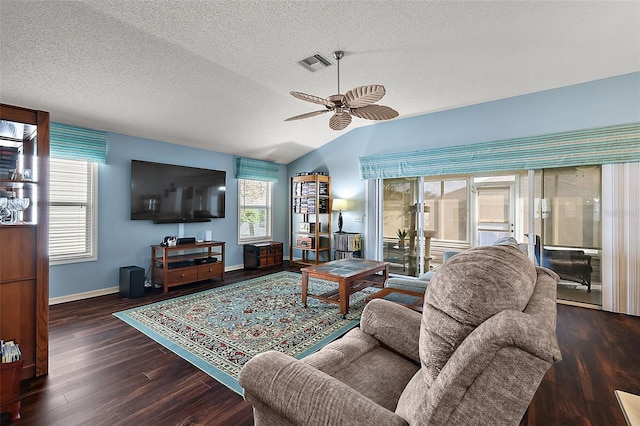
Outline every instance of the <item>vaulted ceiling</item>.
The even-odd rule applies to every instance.
[[[0,1],[0,102],[50,111],[54,121],[272,161],[288,163],[356,127],[374,123],[356,117],[346,130],[339,132],[328,129],[329,114],[298,121],[284,122],[287,117],[319,109],[317,105],[301,101],[288,94],[293,90],[324,97],[337,93],[336,66],[310,72],[296,62],[317,52],[332,60],[331,51],[344,50],[340,86],[342,92],[360,85],[383,84],[388,92],[379,103],[390,106],[406,117],[640,71],[640,3],[636,1],[501,1],[497,2],[415,1],[298,1],[229,0],[225,1]]]

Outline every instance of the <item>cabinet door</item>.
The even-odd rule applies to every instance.
[[[36,348],[36,279],[29,280],[17,281],[0,283],[0,336],[5,340],[13,340],[19,344],[24,362],[23,378],[35,376]]]
[[[0,227],[0,263],[0,282],[5,282],[23,279],[31,279],[36,277],[36,227],[27,225],[25,226],[4,226]]]
[[[24,363],[23,377],[31,377],[35,375],[36,341],[36,228],[30,225],[22,226],[0,226],[0,336],[5,340],[13,340],[20,345]]]

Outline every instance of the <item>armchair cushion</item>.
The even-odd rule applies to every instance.
[[[519,250],[509,245],[497,245],[471,249],[461,253],[443,264],[430,283],[430,288],[426,295],[421,334],[420,354],[427,381],[427,388],[431,385],[460,343],[481,323],[498,312],[509,309],[523,311],[534,290],[537,276],[533,263]]]

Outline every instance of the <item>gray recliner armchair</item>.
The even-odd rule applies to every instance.
[[[556,288],[558,276],[548,269],[538,268],[519,250],[510,246],[491,246],[468,250],[447,261],[430,282],[422,315],[388,300],[374,299],[364,309],[360,327],[300,361],[274,350],[257,355],[244,366],[239,378],[246,400],[253,405],[255,425],[419,425],[518,424],[545,373],[553,363],[561,359],[556,337]]]

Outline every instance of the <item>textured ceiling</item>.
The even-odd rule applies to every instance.
[[[338,91],[335,65],[311,74],[296,62],[317,52],[332,60],[331,51],[340,50],[347,52],[341,63],[341,91],[365,84],[384,84],[388,93],[379,103],[396,108],[401,118],[559,87],[640,70],[640,2],[516,1],[489,2],[375,1],[107,1],[0,1],[0,102],[50,111],[54,121],[284,163],[288,163],[356,127],[373,123],[356,117],[348,128],[340,133],[328,129],[329,114],[285,124],[284,118],[321,108],[288,95],[291,90],[326,97]]]

